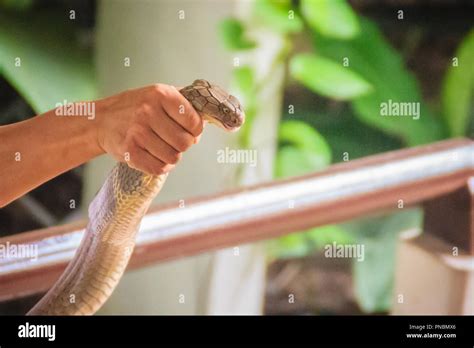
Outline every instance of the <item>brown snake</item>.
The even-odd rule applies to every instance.
[[[73,258],[59,279],[39,302],[29,311],[27,315],[87,315],[94,314],[110,296],[124,273],[135,244],[135,237],[142,219],[154,197],[158,194],[168,175],[150,175],[131,168],[125,163],[118,163],[109,174],[106,180],[89,207],[89,221],[80,245]],[[237,98],[225,92],[220,88],[204,80],[197,80],[180,91],[193,106],[203,119],[230,131],[236,130],[244,123],[244,114]]]

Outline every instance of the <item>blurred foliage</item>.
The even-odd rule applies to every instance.
[[[349,39],[355,37],[360,31],[358,19],[356,15],[352,10],[345,0],[301,0],[301,11],[309,26],[315,31],[327,37],[339,39]]]
[[[283,34],[300,32],[303,28],[303,22],[300,16],[292,10],[292,4],[291,0],[260,0],[255,2],[255,15],[261,20],[263,24],[274,30]],[[287,19],[291,18],[291,20]]]
[[[278,136],[281,146],[277,154],[275,168],[275,174],[276,178],[282,178],[299,175],[323,169],[327,167],[331,162],[331,149],[324,138],[315,129],[304,122],[293,120],[284,121],[280,126]],[[271,241],[269,249],[271,255],[282,258],[285,257],[301,257],[307,255],[313,251],[322,247],[326,244],[335,241],[342,244],[351,242],[353,239],[342,227],[335,225],[328,225],[321,227],[313,228],[303,232],[287,235],[275,240]]]
[[[373,90],[372,85],[358,74],[341,66],[340,64],[323,57],[313,54],[299,54],[292,57],[290,64],[290,74],[298,81],[311,90],[324,96],[330,97],[337,100],[349,100],[364,95]]]
[[[250,40],[244,36],[244,30],[243,26],[241,22],[233,18],[229,18],[222,21],[219,29],[222,34],[223,42],[227,49],[232,50],[239,50],[253,48],[257,45],[255,42]]]
[[[306,106],[296,114],[290,115],[287,113],[283,114],[283,119],[299,120],[302,121],[318,130],[324,137],[331,149],[333,162],[341,162],[347,154],[349,160],[397,149],[402,146],[400,139],[383,133],[374,128],[369,127],[357,118],[348,104],[341,104],[339,108],[329,108],[326,104],[316,105],[314,109]],[[317,109],[317,114],[313,111]]]
[[[339,244],[353,243],[354,239],[351,234],[348,234],[345,229],[338,225],[326,225],[326,226],[310,229],[306,231],[297,233],[289,234],[274,240],[270,240],[268,248],[270,255],[276,256],[279,258],[285,258],[304,257],[315,251],[313,250],[321,249],[326,245],[335,242]]]
[[[64,100],[70,101],[94,99],[97,95],[91,51],[80,47],[73,28],[66,12],[59,13],[53,10],[39,11],[9,12],[2,10],[0,14],[0,74],[15,88],[37,113],[45,112]]]
[[[281,178],[292,176],[300,175],[322,169],[328,166],[331,162],[331,150],[325,139],[313,128],[303,122],[290,120],[281,124],[278,136],[282,146],[277,156],[275,169],[276,177]]]
[[[404,209],[403,211],[389,215],[372,218],[367,218],[345,224],[343,225],[347,230],[351,231],[357,243],[364,246],[364,258],[363,262],[353,261],[353,271],[355,290],[355,294],[359,304],[364,312],[384,312],[390,309],[393,298],[393,290],[396,244],[400,231],[404,231],[421,226],[422,222],[422,209]]]
[[[443,89],[443,114],[435,113],[422,98],[418,81],[406,68],[400,53],[390,46],[374,22],[356,14],[346,0],[302,0],[293,2],[289,0],[256,0],[253,17],[241,21],[242,32],[240,36],[272,32],[280,37],[284,44],[280,52],[275,53],[267,65],[284,64],[288,73],[287,83],[294,89],[299,85],[324,98],[347,102],[336,108],[317,104],[319,99],[315,97],[315,105],[299,105],[296,113],[284,112],[278,135],[279,147],[275,163],[275,177],[286,177],[322,170],[332,162],[341,161],[345,155],[352,159],[402,147],[429,143],[449,136],[466,134],[471,111],[473,78],[472,67],[474,42],[472,32],[459,47],[459,66],[448,69]],[[389,311],[391,306],[396,240],[402,230],[420,227],[422,211],[415,209],[384,216],[361,219],[344,224],[320,227],[282,237],[270,242],[270,252],[276,257],[303,257],[330,243],[362,243],[365,247],[365,262],[353,262],[356,295],[362,309],[368,312]],[[235,69],[234,86],[244,98],[244,106],[254,116],[263,82],[255,78],[261,65]],[[381,117],[381,103],[390,101],[395,102],[417,102],[420,106],[420,117],[416,121],[411,117]],[[252,52],[267,47],[259,41],[254,49],[246,48],[240,52],[251,56]],[[247,134],[251,131],[254,117],[250,117],[245,126]],[[233,39],[221,30],[224,42]]]
[[[374,87],[373,92],[353,99],[351,103],[357,117],[363,122],[370,126],[375,127],[386,133],[399,137],[406,145],[411,146],[427,143],[442,139],[446,135],[441,120],[435,117],[423,101],[417,81],[405,68],[401,56],[384,39],[374,23],[366,19],[361,19],[361,34],[352,40],[342,41],[329,39],[313,33],[314,46],[318,53],[333,59],[341,64],[346,57],[349,68],[362,76]],[[420,102],[420,119],[414,120],[410,117],[380,117],[380,104],[389,100],[396,102]]]
[[[451,136],[461,136],[466,134],[470,122],[473,118],[474,84],[474,30],[472,30],[461,43],[458,50],[455,55],[456,62],[453,62],[446,74],[443,87],[442,100],[443,117]]]

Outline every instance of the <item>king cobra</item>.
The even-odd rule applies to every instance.
[[[80,245],[73,258],[59,279],[39,302],[29,311],[27,315],[90,315],[96,312],[110,296],[124,273],[135,245],[135,237],[142,219],[153,199],[163,187],[168,174],[158,175],[150,175],[129,167],[126,163],[118,163],[110,172],[101,188],[89,206],[88,213],[89,220]],[[238,99],[205,80],[197,80],[179,91],[191,103],[203,120],[217,125],[229,131],[236,131],[244,122],[244,113]]]

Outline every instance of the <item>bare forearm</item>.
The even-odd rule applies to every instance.
[[[0,127],[0,207],[4,206],[29,191],[56,176],[89,160],[103,152],[97,142],[95,119],[94,120],[81,116],[56,116],[55,109],[27,120],[14,124]]]

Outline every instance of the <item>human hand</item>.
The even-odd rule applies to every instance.
[[[97,141],[102,150],[110,154],[118,161],[125,162],[131,167],[147,173],[157,175],[169,172],[181,158],[183,153],[192,145],[198,142],[203,129],[203,123],[201,118],[186,98],[175,87],[162,84],[157,84],[141,88],[130,90],[98,101],[96,119],[98,123],[97,130]]]

